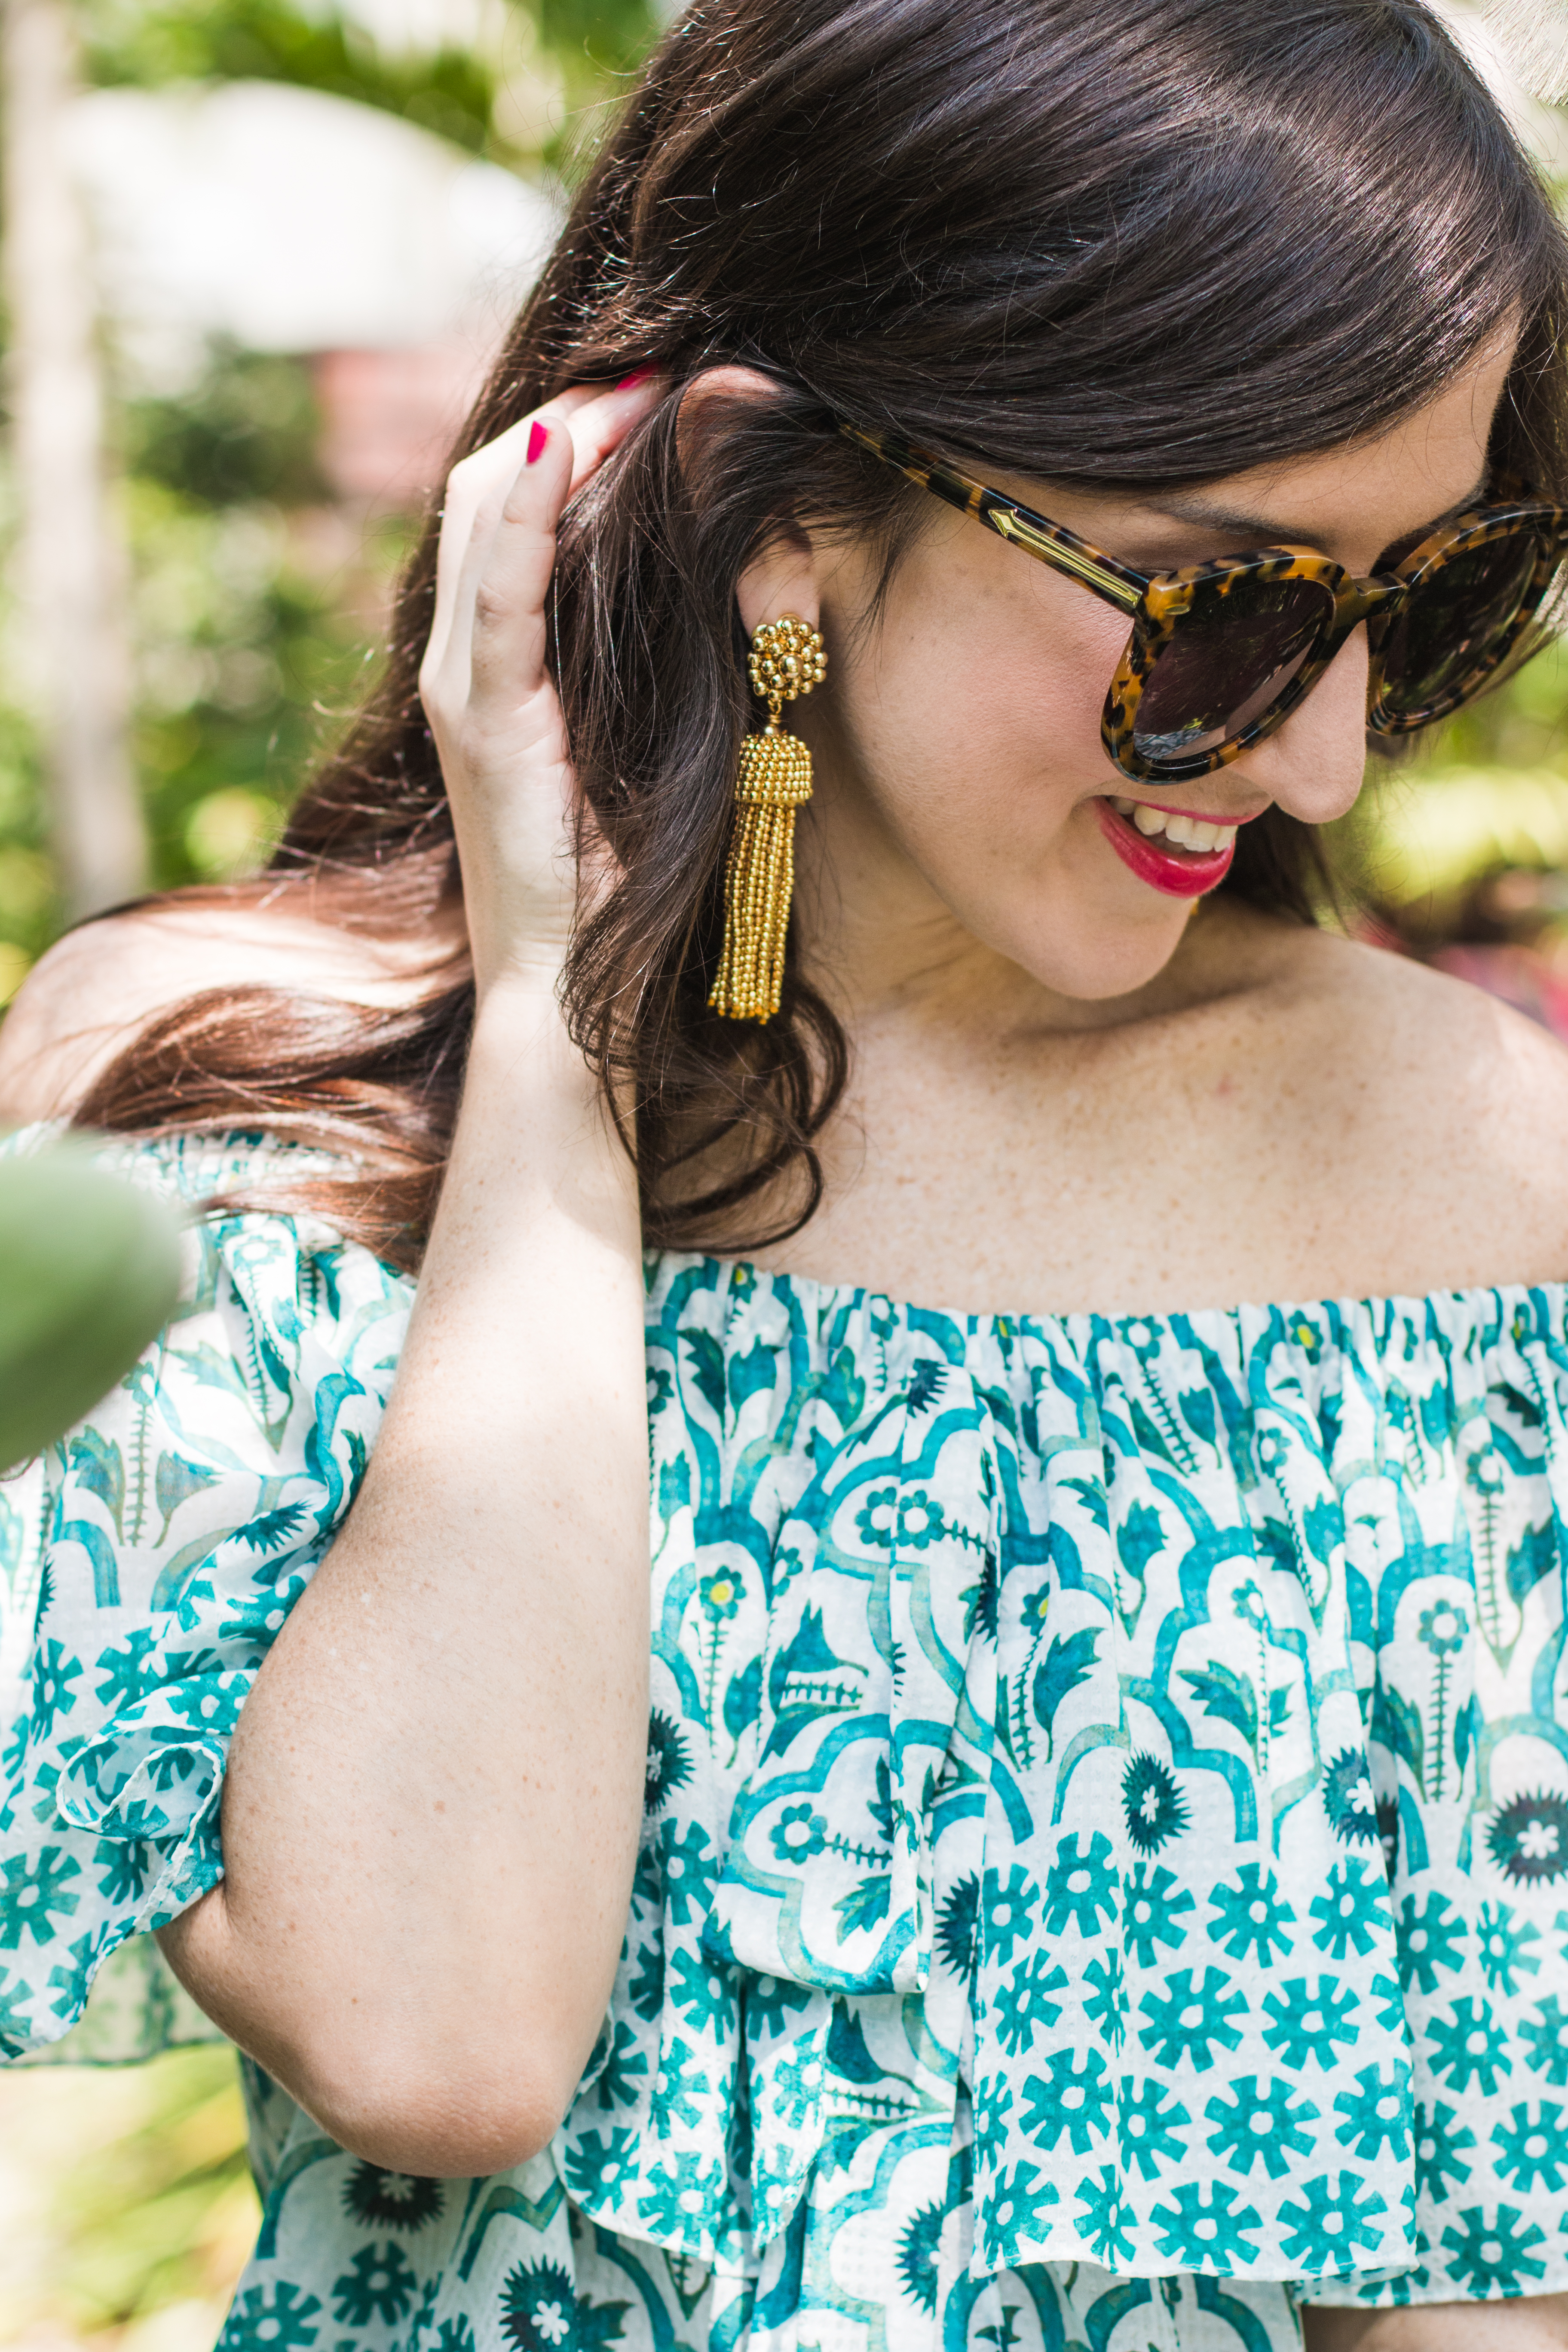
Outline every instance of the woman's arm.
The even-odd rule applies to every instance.
[[[458,468],[448,488],[437,621],[422,685],[453,801],[479,994],[476,1028],[452,1160],[393,1398],[359,1504],[261,1670],[233,1745],[223,1819],[226,1880],[162,1935],[171,1962],[202,2005],[341,2142],[380,2164],[425,2174],[470,2176],[514,2165],[547,2142],[570,2098],[603,2018],[625,1927],[638,1825],[646,1742],[648,1565],[643,1306],[636,1174],[612,1132],[594,1080],[566,1035],[555,995],[576,893],[568,848],[573,789],[558,707],[544,667],[543,606],[560,507],[649,399],[642,388],[595,399],[572,394]]]

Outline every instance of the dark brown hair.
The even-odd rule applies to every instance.
[[[574,1034],[633,1097],[646,1232],[658,1244],[742,1243],[739,1215],[770,1186],[767,1231],[793,1231],[816,1203],[815,1138],[844,1084],[847,1045],[829,1003],[795,973],[768,1026],[724,1023],[705,1009],[721,932],[719,887],[746,694],[734,584],[749,555],[788,523],[876,535],[890,565],[914,529],[921,498],[835,436],[833,414],[898,430],[966,466],[1086,488],[1190,484],[1372,435],[1435,396],[1514,313],[1523,329],[1495,427],[1494,460],[1559,497],[1568,486],[1561,364],[1564,248],[1543,190],[1474,71],[1418,0],[696,0],[658,48],[605,144],[454,454],[473,450],[558,389],[658,361],[670,391],[567,514],[553,593],[552,654],[579,778],[626,870],[614,897],[580,927],[565,984]],[[422,1001],[395,1014],[267,990],[211,991],[157,1020],[98,1083],[79,1119],[124,1132],[258,1128],[353,1151],[360,1164],[329,1192],[337,1223],[402,1263],[416,1263],[446,1164],[472,1008],[463,970],[432,964]],[[405,579],[382,683],[296,809],[271,874],[230,898],[313,889],[312,911],[368,933],[415,934],[458,882],[441,778],[415,684],[433,605],[436,514]],[[1319,866],[1314,835],[1278,810],[1244,831],[1226,888],[1289,917],[1310,920]],[[676,408],[693,375],[725,360],[763,370],[776,396],[713,407],[691,478],[677,465]]]

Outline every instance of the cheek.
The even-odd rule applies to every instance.
[[[956,834],[1027,851],[1042,847],[1088,793],[1113,787],[1117,778],[1100,740],[1101,711],[1128,631],[1124,618],[1068,582],[1025,572],[1022,584],[962,575],[940,601],[921,595],[889,615],[876,658],[852,694],[863,769],[887,814],[906,835],[932,840]],[[1024,568],[1016,550],[999,554]]]

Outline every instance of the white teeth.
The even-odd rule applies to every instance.
[[[1140,833],[1149,837],[1162,835],[1173,845],[1194,852],[1212,853],[1233,845],[1237,828],[1187,816],[1116,795],[1111,803],[1120,814],[1130,817]]]

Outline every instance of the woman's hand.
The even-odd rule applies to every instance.
[[[563,507],[662,395],[661,381],[645,377],[605,392],[579,386],[551,402],[458,465],[448,479],[439,551],[435,618],[419,682],[452,806],[478,990],[482,997],[500,977],[518,971],[553,982],[564,956],[578,903],[574,854],[575,786],[560,704],[546,666],[546,600],[555,559],[556,530]]]

